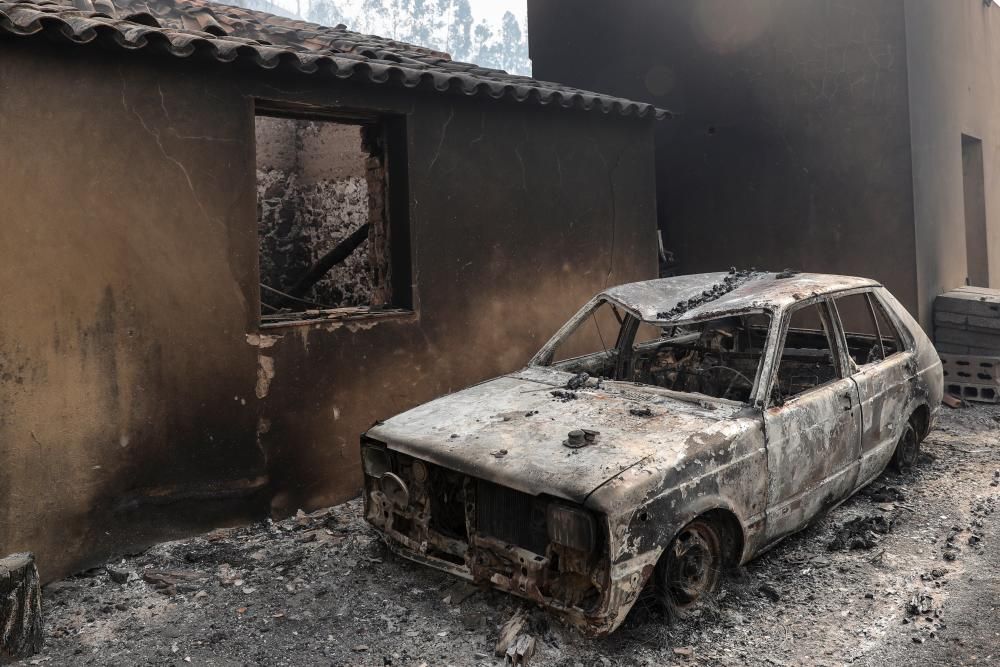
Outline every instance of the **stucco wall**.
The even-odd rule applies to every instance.
[[[0,387],[0,551],[34,550],[44,579],[61,574],[95,556],[164,535],[239,516],[235,511],[253,510],[252,492],[266,483],[264,454],[254,445],[256,352],[245,340],[256,323],[256,238],[252,173],[238,167],[254,160],[246,103],[208,82],[140,68],[133,63],[37,52],[8,43],[1,45],[4,65],[0,70],[0,189],[4,203],[0,235],[0,282],[3,286],[0,350],[4,370]]]
[[[660,124],[657,134],[658,210],[666,247],[676,253],[677,269],[684,273],[738,267],[792,268],[875,277],[886,284],[912,311],[918,312],[904,21],[902,0],[641,0],[625,3],[608,0],[531,0],[528,7],[534,75],[652,102],[677,112],[679,118]]]
[[[934,295],[963,284],[968,274],[963,193],[962,134],[982,139],[986,203],[987,239],[991,287],[1000,287],[1000,146],[1000,119],[996,118],[1000,102],[1000,6],[985,6],[981,0],[905,0],[911,115],[919,286],[922,324],[929,325]]]
[[[59,51],[7,41],[0,76],[0,187],[5,205],[0,238],[3,317],[0,321],[0,551],[34,550],[47,580],[111,554],[168,536],[264,513],[269,502],[284,511],[344,500],[358,489],[357,435],[372,423],[426,399],[519,366],[591,293],[608,284],[653,276],[656,268],[650,123],[561,111],[267,74],[263,82],[219,65],[115,54],[87,46]],[[259,331],[253,104],[254,96],[406,114],[413,313]]]

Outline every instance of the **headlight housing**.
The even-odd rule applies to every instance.
[[[387,473],[391,471],[391,464],[388,451],[385,445],[371,441],[363,441],[361,448],[362,467],[365,474],[376,479],[380,479]]]
[[[596,546],[597,538],[597,529],[596,522],[592,514],[581,507],[572,506],[553,502],[548,505],[546,519],[549,540],[567,548],[588,553],[593,551]]]

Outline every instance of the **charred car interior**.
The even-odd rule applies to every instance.
[[[606,635],[620,624],[642,590],[652,585],[672,615],[683,615],[712,595],[722,570],[748,560],[854,493],[889,465],[910,465],[937,412],[942,390],[940,361],[912,318],[884,288],[869,280],[836,276],[731,272],[663,279],[612,288],[595,297],[561,328],[524,369],[432,401],[374,426],[362,439],[366,517],[397,553],[469,580],[519,595],[560,613],[590,636]]]
[[[750,402],[771,321],[767,313],[748,313],[677,325],[663,326],[655,322],[643,321],[608,301],[601,301],[577,323],[577,327],[557,347],[550,358],[540,360],[540,365],[549,365],[550,359],[560,359],[550,365],[554,368],[573,373],[587,373],[591,376],[630,382],[743,402]],[[597,340],[601,346],[597,351],[578,355],[578,351]]]

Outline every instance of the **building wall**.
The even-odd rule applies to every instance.
[[[251,76],[222,66],[112,53],[88,46],[61,50],[8,41],[0,70],[0,185],[5,207],[0,232],[0,279],[4,317],[0,319],[0,551],[34,550],[46,580],[159,539],[274,511],[287,512],[348,499],[359,489],[358,435],[374,421],[464,385],[516,368],[585,300],[603,285],[650,277],[656,271],[651,124],[588,114],[270,74]],[[254,96],[406,114],[413,312],[259,330],[253,105]]]
[[[981,140],[986,214],[986,248],[989,261],[989,287],[1000,287],[1000,136],[1000,123],[996,111],[1000,105],[1000,6],[987,6],[980,0],[955,0],[944,3],[933,0],[905,0],[905,6],[915,192],[916,230],[918,246],[918,273],[922,323],[928,324],[932,315],[931,306],[935,295],[964,284],[971,272],[967,264],[963,175],[963,135]]]
[[[915,313],[918,308],[903,0],[638,0],[626,3],[608,1],[530,0],[529,21],[534,76],[652,102],[677,112],[678,117],[657,127],[657,171],[659,221],[668,250],[674,251],[680,273],[739,267],[791,268],[868,276],[881,280]]]

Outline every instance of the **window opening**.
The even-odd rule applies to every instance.
[[[884,351],[884,358],[888,358],[894,354],[905,350],[898,330],[893,322],[888,316],[882,303],[873,294],[869,294],[868,298],[875,316],[878,328],[880,338]]]
[[[867,293],[858,293],[835,298],[835,304],[844,330],[848,354],[858,367],[882,361],[886,357],[887,352],[880,336],[874,308]]]
[[[779,404],[840,378],[836,354],[830,338],[831,329],[823,304],[814,304],[797,309],[792,313],[772,393],[774,401]]]
[[[967,283],[974,286],[989,287],[988,229],[982,140],[962,134],[963,191],[967,258]]]
[[[405,234],[400,234],[398,215],[389,216],[392,202],[389,186],[389,143],[392,139],[391,123],[383,119],[335,119],[313,116],[299,117],[281,110],[271,113],[265,108],[255,116],[257,200],[261,306],[262,323],[302,320],[325,316],[340,311],[356,314],[409,305],[404,292],[393,288],[408,281],[408,251]]]

